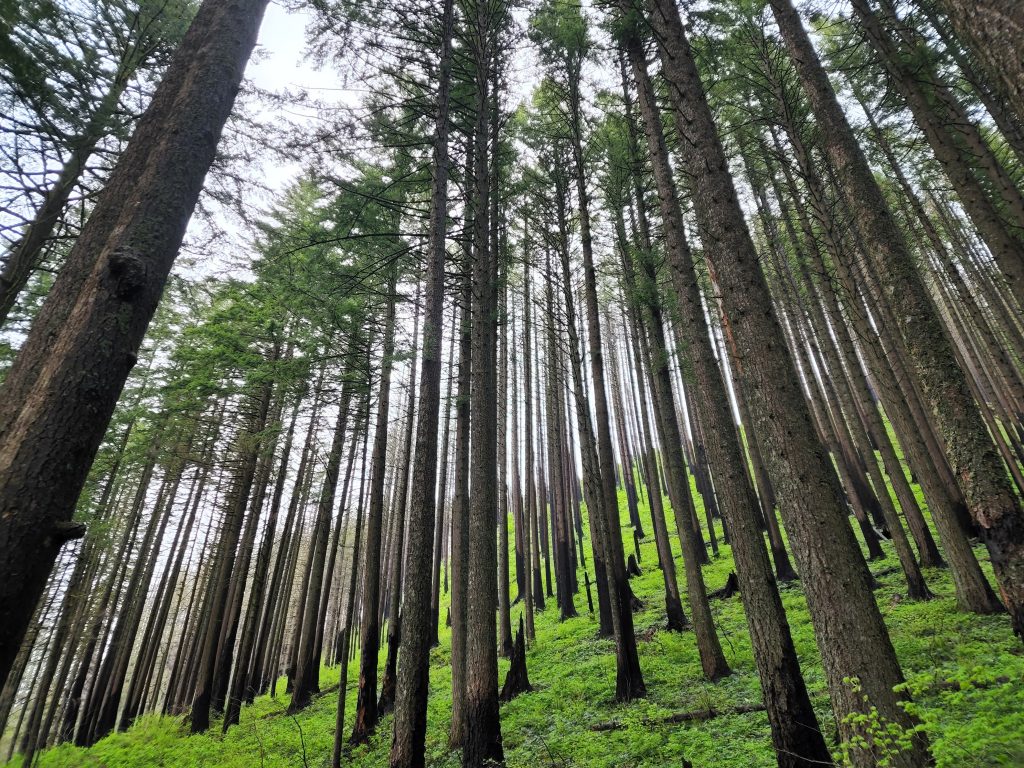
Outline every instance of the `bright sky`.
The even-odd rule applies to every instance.
[[[302,89],[310,91],[319,96],[318,89],[337,88],[337,80],[329,70],[317,70],[304,60],[305,40],[305,28],[310,16],[306,11],[289,11],[276,2],[270,2],[260,32],[257,51],[246,70],[246,77],[260,88],[275,91]],[[282,190],[300,170],[295,164],[285,166],[269,164],[263,168],[266,182],[274,189]]]

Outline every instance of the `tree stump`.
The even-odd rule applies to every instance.
[[[526,651],[523,627],[523,618],[520,614],[518,629],[511,657],[511,664],[499,697],[500,701],[505,702],[510,701],[518,695],[533,690],[528,678],[526,663]]]
[[[641,575],[641,571],[634,555],[630,554],[627,561],[627,574],[628,578]]]
[[[733,596],[739,592],[739,586],[737,576],[735,572],[731,572],[728,577],[725,585],[720,589],[713,592],[709,593],[708,597],[712,599],[727,599]]]

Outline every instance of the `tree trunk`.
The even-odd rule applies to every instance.
[[[904,681],[896,656],[870,587],[871,579],[837,496],[833,470],[815,435],[785,343],[729,173],[728,166],[678,12],[673,0],[647,0],[681,143],[684,174],[690,182],[699,232],[709,264],[713,265],[743,365],[743,374],[751,400],[754,427],[763,444],[802,578],[840,730],[847,741],[857,734],[848,715],[863,712],[864,701],[848,684],[849,677],[859,677],[863,692],[881,716],[911,728],[916,722],[901,709],[894,689]],[[927,742],[921,739],[899,758],[898,765],[919,766],[929,762]],[[857,764],[869,765],[872,757],[863,750],[853,750]]]
[[[726,387],[712,350],[692,256],[685,238],[681,207],[669,162],[662,124],[640,39],[634,36],[626,39],[625,45],[632,65],[660,202],[665,239],[666,257],[682,314],[681,329],[689,356],[689,371],[695,381],[693,389],[700,423],[706,425],[709,457],[723,516],[729,530],[742,598],[772,732],[773,743],[780,766],[796,766],[832,761],[803,680],[782,602],[772,578],[772,570],[757,518],[756,502],[745,468],[745,461],[732,420]]]
[[[903,36],[911,40],[898,41],[887,27],[901,22],[888,13],[882,18],[874,12],[867,0],[853,0],[853,8],[869,42],[881,59],[893,83],[903,96],[921,130],[950,181],[966,211],[984,239],[1006,279],[1011,291],[1020,299],[1024,296],[1024,237],[1019,234],[1024,222],[1024,199],[952,92],[943,82],[931,61],[933,55],[915,33],[905,30]],[[991,198],[982,179],[994,191]]]
[[[210,727],[210,711],[213,700],[213,688],[218,660],[218,648],[228,606],[228,592],[239,540],[243,515],[248,503],[260,450],[260,435],[266,426],[273,384],[265,383],[253,414],[246,427],[240,432],[236,442],[239,455],[237,472],[233,480],[219,545],[218,565],[211,574],[210,591],[212,598],[211,613],[207,619],[200,665],[200,675],[192,706],[190,728],[192,733],[201,733]]]
[[[840,190],[870,254],[874,258],[885,295],[900,323],[899,329],[913,365],[915,377],[968,503],[970,514],[982,531],[1004,600],[1012,618],[1015,634],[1024,637],[1024,515],[1009,483],[1006,472],[968,388],[945,331],[895,221],[845,117],[798,16],[789,0],[770,0],[773,11],[821,128],[823,146],[837,176],[843,180]]]
[[[937,4],[944,10],[958,36],[970,49],[989,85],[1005,99],[1019,120],[1024,120],[1024,8],[1015,0],[936,0]]]
[[[205,1],[199,10],[93,212],[75,244],[0,391],[0,560],[4,564],[0,590],[0,680],[6,679],[49,572],[65,539],[76,501],[157,303],[197,200],[255,40],[267,0]]]
[[[350,740],[353,745],[365,742],[374,731],[379,719],[377,708],[377,674],[380,627],[379,622],[382,536],[391,382],[395,346],[397,265],[392,267],[387,286],[387,305],[382,354],[377,416],[374,436],[362,588],[362,607],[360,661],[356,718]]]
[[[390,763],[392,768],[422,768],[424,763],[431,634],[436,635],[436,616],[431,627],[431,602],[422,587],[429,577],[434,520],[442,355],[445,252],[447,226],[449,109],[454,15],[453,0],[444,0],[441,21],[441,45],[433,154],[428,256],[424,302],[419,414],[416,426],[415,462],[413,466],[412,495],[408,515],[408,549],[404,575],[402,616],[403,632],[402,654],[399,662]],[[439,560],[439,545],[435,542],[435,556]]]
[[[486,2],[477,2],[468,45],[475,63],[475,99],[476,121],[474,140],[472,300],[472,355],[470,488],[472,493],[468,502],[468,553],[466,570],[465,731],[463,740],[462,767],[477,768],[489,763],[504,764],[499,717],[496,630],[497,589],[495,520],[497,512],[496,379],[496,288],[499,255],[490,247],[490,226],[498,226],[490,217],[490,197],[498,191],[493,184],[488,149],[492,111],[498,108],[490,99],[491,67],[497,66],[495,43],[498,33],[499,14]]]

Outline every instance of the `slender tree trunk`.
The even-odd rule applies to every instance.
[[[388,648],[378,704],[380,717],[393,710],[397,675],[398,653],[402,638],[402,615],[403,595],[402,580],[404,571],[406,520],[409,495],[409,478],[412,462],[413,434],[416,429],[416,381],[418,366],[418,357],[414,351],[410,373],[408,403],[403,447],[399,470],[400,476],[392,509],[396,518],[394,527],[395,537],[391,566],[389,605],[390,616],[387,638]],[[419,310],[420,288],[418,284],[413,329],[413,339],[419,339]],[[428,492],[433,496],[433,485]],[[436,441],[436,425],[433,435]],[[430,551],[425,543],[423,549]]]
[[[108,128],[126,88],[139,63],[126,54],[122,57],[110,87],[101,99],[81,134],[72,140],[72,148],[56,180],[46,193],[43,202],[21,236],[7,253],[0,275],[0,328],[4,325],[20,294],[43,259],[45,248],[67,207],[69,199]]]
[[[260,433],[265,429],[273,386],[269,382],[264,385],[250,422],[240,433],[236,442],[239,458],[238,470],[233,480],[219,547],[218,565],[211,574],[210,593],[212,598],[211,613],[208,618],[200,665],[200,676],[192,705],[190,729],[192,733],[201,733],[210,727],[210,715],[220,636],[228,605],[228,590],[241,530],[242,518],[248,502],[260,449]]]
[[[453,0],[444,0],[441,21],[441,47],[433,157],[428,262],[425,291],[419,413],[417,422],[408,536],[409,542],[403,585],[403,646],[399,664],[395,705],[395,719],[390,758],[391,768],[423,768],[424,757],[429,679],[429,651],[432,639],[430,601],[422,588],[430,569],[430,544],[434,527],[435,500],[443,329],[444,278],[447,219],[449,106],[454,15]],[[439,562],[440,548],[435,542],[434,549]],[[436,637],[436,613],[432,625]]]
[[[466,626],[468,527],[470,481],[469,474],[470,448],[470,406],[472,359],[472,299],[471,262],[468,251],[464,260],[460,300],[461,304],[461,322],[459,332],[459,375],[456,402],[455,486],[451,522],[450,545],[451,581],[450,604],[452,684],[452,719],[449,743],[452,748],[461,747],[465,737],[466,647],[467,643]]]
[[[348,583],[344,624],[337,656],[340,663],[338,701],[337,705],[331,764],[333,768],[340,768],[344,735],[346,702],[348,689],[348,669],[351,655],[349,645],[354,618],[357,599],[357,591],[358,576],[365,554],[362,541],[364,494],[366,487],[366,477],[370,405],[367,395],[362,408],[361,427],[363,434],[361,458],[361,472],[359,496],[356,508],[355,529]]]
[[[294,434],[301,398],[296,396],[284,442],[265,528],[264,539],[259,550],[250,588],[248,607],[238,650],[238,661],[227,700],[224,722],[224,730],[239,722],[242,700],[246,699],[254,681],[254,671],[253,661],[257,635],[264,606],[266,584],[272,543],[277,535],[277,522],[289,460],[293,444]]]
[[[535,641],[534,591],[531,578],[537,558],[536,543],[533,536],[536,498],[534,479],[533,409],[531,322],[532,313],[528,226],[524,221],[524,293],[523,304],[524,326],[523,351],[524,367],[524,462],[525,480],[524,537],[524,576],[522,580],[525,589],[526,635],[528,643]]]
[[[909,52],[893,35],[887,27],[900,22],[887,13],[883,19],[873,11],[867,0],[853,0],[853,8],[869,42],[881,59],[895,87],[900,91],[969,216],[993,254],[1011,289],[1018,298],[1024,297],[1024,235],[1018,234],[1024,223],[1024,199],[954,95],[944,84],[931,61],[933,55],[912,32],[904,30],[904,37],[911,36]],[[989,196],[982,178],[993,191],[993,197]]]
[[[455,336],[458,325],[458,306],[453,309],[452,336],[449,349],[447,390],[444,402],[444,424],[443,435],[440,446],[440,468],[438,472],[438,487],[435,507],[437,519],[434,529],[431,600],[430,613],[430,647],[439,645],[438,631],[441,581],[441,565],[444,558],[445,528],[445,511],[448,504],[448,484],[450,444],[451,407],[453,384],[456,377],[454,368]]]
[[[320,657],[316,652],[316,637],[328,544],[341,460],[345,441],[351,397],[348,380],[342,386],[342,391],[330,449],[325,463],[325,476],[318,503],[317,518],[313,536],[311,558],[311,576],[300,625],[295,627],[295,642],[299,646],[294,673],[291,699],[287,710],[291,715],[309,705],[313,692],[319,688]]]
[[[497,588],[495,523],[497,511],[496,380],[496,334],[497,312],[496,289],[499,256],[490,245],[490,227],[498,225],[490,217],[490,198],[498,192],[492,178],[488,148],[489,128],[496,105],[491,101],[492,68],[497,66],[498,13],[487,1],[477,1],[469,46],[476,64],[475,93],[476,122],[473,147],[474,157],[472,295],[472,355],[470,495],[468,506],[468,552],[466,572],[465,731],[463,740],[462,767],[477,768],[486,764],[504,764],[499,717],[496,630]]]
[[[387,305],[382,353],[377,415],[374,438],[362,586],[362,622],[360,649],[360,666],[356,718],[350,740],[353,745],[365,742],[375,729],[379,719],[377,708],[377,674],[380,627],[379,618],[381,559],[385,482],[389,420],[391,379],[395,346],[395,319],[397,267],[393,266],[387,287]]]
[[[1024,35],[1024,10],[1016,0],[936,0],[937,4],[945,11],[958,37],[967,45],[990,87],[1004,98],[1019,120],[1024,120]]]

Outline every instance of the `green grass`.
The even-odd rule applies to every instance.
[[[765,768],[775,765],[765,713],[727,715],[692,724],[651,724],[660,717],[677,711],[756,704],[761,700],[758,681],[739,597],[711,602],[724,650],[735,674],[713,685],[703,680],[692,633],[674,634],[663,630],[664,589],[651,536],[641,545],[643,575],[631,582],[645,607],[634,615],[641,663],[649,695],[644,701],[621,706],[614,702],[614,650],[612,641],[599,639],[582,590],[575,600],[579,616],[560,624],[553,599],[536,620],[537,640],[528,652],[528,669],[535,691],[501,707],[501,726],[508,766],[679,766],[684,757],[699,767]],[[877,597],[940,767],[1024,766],[1024,646],[1012,636],[1006,616],[983,617],[957,612],[948,572],[937,570],[925,573],[937,599],[924,603],[907,602],[899,571],[881,577]],[[113,734],[87,750],[64,745],[43,753],[38,764],[46,768],[96,767],[203,766],[234,768],[329,765],[337,699],[338,669],[324,668],[320,680],[325,692],[295,719],[284,714],[287,697],[263,697],[242,711],[242,723],[223,736],[217,722],[208,734],[190,737],[181,718],[144,717],[125,733]],[[822,726],[831,744],[836,733],[806,605],[798,583],[781,590],[803,671]],[[457,766],[459,757],[446,749],[450,709],[449,633],[443,627],[441,645],[432,652],[427,750],[429,766]],[[386,718],[371,743],[349,753],[343,763],[367,768],[386,765],[392,720]],[[723,546],[721,555],[703,570],[709,590],[720,587],[733,567],[729,547]],[[358,670],[351,665],[346,724],[351,727]],[[890,547],[885,543],[887,559],[870,564],[876,574],[897,565]],[[615,720],[621,728],[595,733],[590,726]],[[960,681],[968,685],[957,691],[945,681]],[[991,576],[984,549],[976,551]],[[499,675],[503,680],[508,663],[501,659]],[[649,530],[646,506],[640,512]],[[513,608],[514,624],[522,607]]]

